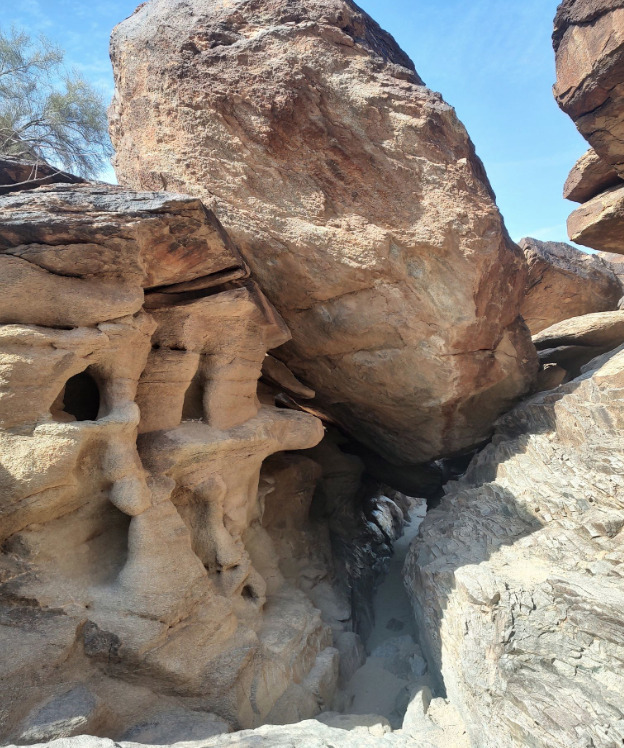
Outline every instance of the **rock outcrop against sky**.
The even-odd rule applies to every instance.
[[[507,235],[482,165],[465,130],[450,106],[423,85],[411,62],[386,32],[349,0],[329,0],[214,3],[208,0],[152,0],[114,30],[111,46],[117,89],[111,109],[111,133],[117,150],[116,169],[120,182],[140,189],[175,189],[200,196],[215,210],[252,269],[254,276],[292,331],[292,341],[276,354],[317,393],[316,405],[358,438],[393,462],[421,462],[471,446],[488,436],[494,419],[528,389],[536,369],[527,331],[518,315],[525,281],[524,259]]]

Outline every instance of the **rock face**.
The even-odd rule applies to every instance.
[[[624,226],[624,186],[612,188],[594,197],[571,214],[568,220],[568,234],[573,241],[603,252],[624,253],[624,243],[622,239]]]
[[[598,253],[601,258],[616,275],[624,287],[624,256],[608,252]]]
[[[350,0],[329,0],[214,3],[210,0],[151,0],[114,30],[111,46],[117,89],[111,111],[111,134],[117,150],[116,169],[121,182],[142,189],[175,189],[198,195],[213,207],[238,245],[260,285],[292,330],[292,341],[275,353],[318,395],[314,404],[362,441],[394,462],[416,463],[466,448],[489,436],[493,419],[527,389],[536,369],[532,347],[518,313],[525,282],[524,262],[505,230],[484,171],[467,134],[451,107],[423,85],[412,63],[389,36]]]
[[[566,319],[592,313],[615,310],[624,291],[620,281],[610,267],[597,257],[583,252],[565,243],[545,242],[526,237],[519,242],[528,262],[529,270],[526,294],[521,307],[523,317],[533,335],[554,324]]]
[[[338,675],[338,655],[332,641],[353,628],[350,607],[340,595],[348,595],[348,573],[336,587],[328,525],[309,524],[310,503],[324,468],[304,456],[264,461],[276,453],[314,447],[325,434],[320,420],[306,413],[274,407],[280,379],[299,394],[311,395],[282,364],[269,366],[274,386],[258,388],[267,350],[281,346],[290,336],[285,324],[248,274],[245,264],[215,216],[196,199],[169,193],[135,193],[119,188],[88,184],[50,186],[0,197],[0,608],[0,648],[13,654],[0,660],[3,738],[30,742],[86,732],[115,737],[127,735],[193,736],[210,726],[214,731],[308,718],[330,703]]]
[[[404,570],[429,662],[442,675],[448,696],[464,717],[476,746],[501,748],[523,745],[611,748],[624,740],[624,687],[621,668],[624,621],[622,529],[624,525],[624,441],[624,345],[590,362],[578,379],[522,403],[501,420],[492,443],[472,462],[466,477],[448,485],[441,505],[428,514]],[[584,342],[596,339],[596,321],[586,326]]]
[[[598,156],[613,167],[621,177],[624,173],[624,153],[622,147],[624,136],[624,98],[622,92],[622,82],[624,78],[624,2],[620,0],[564,0],[557,9],[553,39],[556,56],[557,76],[554,92],[559,105],[574,121],[582,135],[588,140]]]
[[[624,176],[624,91],[624,3],[620,0],[564,0],[557,9],[553,42],[556,55],[557,79],[554,90],[559,105],[574,121],[581,134],[588,140],[593,149],[575,165],[564,189],[565,197],[585,204],[571,215],[568,224],[568,234],[573,241],[601,251],[624,253],[624,194],[621,181]]]

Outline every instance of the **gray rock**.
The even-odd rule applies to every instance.
[[[86,687],[79,685],[64,693],[51,699],[45,704],[27,717],[21,729],[18,742],[23,744],[64,738],[88,731],[89,727],[94,728],[94,721],[97,717],[98,703],[95,697]]]
[[[404,573],[418,622],[421,644],[443,678],[448,697],[465,718],[474,743],[483,748],[587,746],[612,748],[624,739],[624,683],[620,666],[624,637],[624,596],[622,592],[624,505],[624,345],[588,363],[578,378],[524,402],[501,420],[492,443],[474,458],[464,478],[447,485],[442,503],[427,514],[420,534],[410,550]]]
[[[135,725],[124,733],[121,740],[150,745],[167,745],[178,742],[199,741],[218,735],[231,732],[231,725],[217,715],[206,712],[198,712],[179,709],[161,713],[146,721]]]

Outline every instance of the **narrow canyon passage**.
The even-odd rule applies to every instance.
[[[355,715],[377,714],[386,718],[394,730],[402,726],[403,718],[413,692],[423,686],[430,686],[426,663],[417,643],[414,617],[408,597],[403,584],[402,571],[409,546],[416,536],[426,513],[427,507],[425,499],[414,499],[410,514],[410,523],[405,525],[403,535],[395,541],[393,554],[388,563],[387,572],[373,595],[374,624],[366,643],[367,660],[353,676],[336,699],[343,712]]]

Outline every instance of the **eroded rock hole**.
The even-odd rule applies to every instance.
[[[63,403],[62,408],[64,413],[71,415],[78,421],[86,421],[97,420],[100,407],[100,393],[98,385],[96,381],[87,370],[71,377],[66,383],[62,399]]]
[[[185,395],[183,407],[182,420],[203,420],[204,415],[203,404],[203,384],[201,375],[198,371],[191,381]]]
[[[243,598],[249,600],[254,601],[258,599],[258,598],[254,591],[250,585],[245,585],[242,590],[241,594]]]

